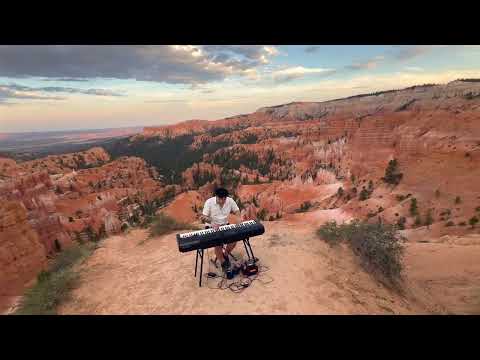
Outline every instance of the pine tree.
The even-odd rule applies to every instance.
[[[416,198],[412,198],[411,200],[410,209],[410,213],[413,217],[414,216],[418,214],[417,202],[417,200]]]

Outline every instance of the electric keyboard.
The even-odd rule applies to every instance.
[[[209,248],[247,239],[255,236],[262,235],[265,231],[264,225],[254,220],[250,220],[237,224],[233,224],[221,226],[217,229],[212,228],[208,229],[195,231],[181,234],[177,234],[177,241],[180,252],[187,252],[196,250]]]

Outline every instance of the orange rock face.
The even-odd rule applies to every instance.
[[[15,201],[0,202],[0,296],[16,296],[20,295],[19,290],[37,274],[46,264],[46,251],[38,236],[37,232],[33,230],[27,220],[27,211],[21,204]]]
[[[4,159],[0,164],[0,169],[6,169],[0,184],[0,285],[8,293],[19,292],[26,282],[33,279],[45,262],[46,256],[52,256],[66,248],[90,231],[97,235],[103,232],[107,235],[118,233],[124,223],[137,213],[141,205],[158,198],[164,194],[165,188],[152,178],[156,172],[149,168],[143,159],[131,157],[124,157],[100,166],[111,158],[100,147],[81,153],[88,168],[75,170],[79,154],[69,154],[63,164],[59,166],[62,156],[49,157],[31,162],[18,164],[14,160]]]
[[[101,147],[96,147],[83,152],[59,155],[52,155],[45,158],[24,162],[19,165],[21,169],[28,173],[39,171],[46,171],[50,174],[61,174],[72,171],[74,169],[82,169],[82,168],[98,166],[110,160],[109,154]]]

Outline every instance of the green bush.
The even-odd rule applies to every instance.
[[[338,196],[341,197],[344,195],[344,191],[342,187],[339,187],[337,193]]]
[[[262,208],[257,214],[257,218],[260,220],[264,221],[266,217],[267,213],[267,210],[264,208]]]
[[[397,185],[403,177],[403,174],[398,172],[398,163],[396,159],[394,159],[389,161],[388,165],[385,171],[385,176],[381,179],[385,182],[390,184]]]
[[[460,226],[466,226],[467,225],[466,222],[463,221],[458,224]]]
[[[305,212],[312,207],[312,205],[310,201],[304,201],[306,202],[302,203],[300,207],[297,211],[298,212]]]
[[[403,246],[400,242],[404,239],[397,232],[396,227],[388,224],[380,223],[371,224],[356,220],[347,224],[337,225],[335,221],[328,222],[321,226],[317,231],[317,235],[324,240],[331,244],[336,244],[343,240],[347,241],[353,252],[359,256],[362,262],[362,266],[380,280],[385,280],[392,285],[396,285],[397,281],[401,279],[402,266]]]
[[[475,211],[480,212],[480,206],[479,206],[475,208]]]
[[[469,224],[470,224],[472,228],[474,228],[477,222],[478,224],[479,220],[476,216],[473,216],[473,217],[469,219]]]
[[[425,223],[423,223],[427,226],[430,226],[433,222],[434,221],[431,210],[429,210],[426,215],[425,219]]]
[[[173,218],[163,213],[160,213],[154,218],[150,227],[150,236],[160,236],[168,233],[174,231],[181,230],[185,230],[196,229],[196,227],[191,224],[180,222],[178,222]]]
[[[399,230],[404,230],[405,228],[406,218],[404,217],[400,217],[397,222],[397,226]]]
[[[461,203],[461,199],[458,195],[455,199],[455,204],[460,204]]]
[[[414,226],[417,227],[422,225],[422,221],[420,215],[417,215],[415,219]]]
[[[337,224],[335,220],[324,223],[318,230],[317,228],[317,235],[325,241],[331,245],[334,245],[339,243],[342,239],[342,235],[341,231],[340,226],[337,226]]]
[[[78,274],[73,270],[73,266],[87,258],[93,251],[95,246],[91,244],[75,245],[58,254],[54,261],[49,267],[47,271],[43,271],[38,275],[36,284],[25,292],[19,307],[14,314],[18,315],[54,315],[59,304],[68,298],[78,279]]]
[[[404,195],[396,195],[396,199],[401,202],[402,201],[406,198]]]
[[[362,201],[366,200],[368,199],[370,194],[369,193],[365,188],[363,188],[360,193],[359,196],[359,200]]]
[[[417,199],[416,198],[412,198],[411,200],[410,209],[410,214],[413,216],[418,215]]]

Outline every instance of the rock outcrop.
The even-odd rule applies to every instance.
[[[32,228],[27,220],[27,211],[19,202],[13,201],[1,201],[0,207],[0,296],[16,296],[20,295],[19,290],[33,278],[46,264],[47,259],[45,249],[39,238],[37,232]]]

